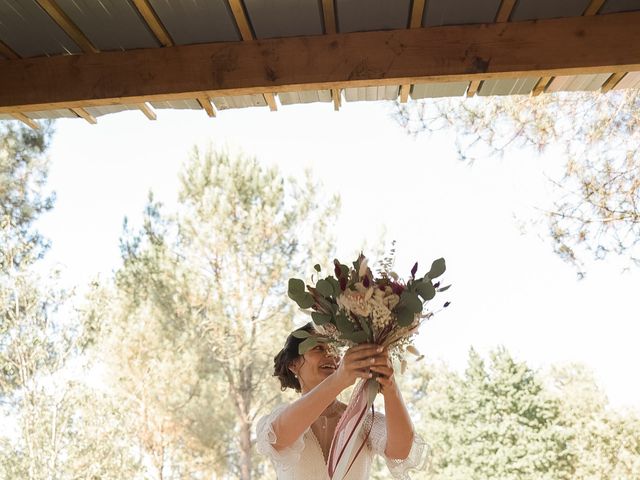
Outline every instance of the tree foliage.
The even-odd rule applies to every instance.
[[[272,378],[273,355],[281,346],[283,333],[292,328],[293,312],[285,295],[286,278],[308,266],[310,256],[324,262],[332,239],[329,230],[338,209],[337,198],[322,198],[317,185],[308,177],[304,183],[282,177],[277,168],[264,168],[254,159],[213,151],[195,152],[183,168],[177,213],[167,213],[151,196],[141,228],[136,231],[126,225],[121,245],[123,267],[117,271],[114,285],[105,308],[93,320],[104,327],[100,344],[121,389],[129,394],[155,423],[145,425],[145,450],[152,452],[156,468],[163,478],[183,478],[187,471],[229,472],[242,479],[264,474],[264,465],[252,456],[252,427],[256,417],[270,407],[279,396]]]
[[[564,174],[551,180],[558,191],[551,208],[541,207],[556,254],[577,267],[581,275],[585,257],[603,259],[612,253],[640,267],[640,90],[620,90],[605,94],[588,92],[566,92],[533,96],[478,97],[470,99],[438,99],[397,105],[396,119],[409,134],[431,133],[443,129],[452,129],[456,134],[458,151],[462,159],[470,161],[491,155],[514,157],[520,149],[532,149],[540,154],[559,152],[564,161]]]

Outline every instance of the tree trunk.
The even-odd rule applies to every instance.
[[[251,450],[251,422],[244,422],[241,424],[240,435],[240,480],[251,480],[252,467]]]

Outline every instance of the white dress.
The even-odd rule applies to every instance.
[[[273,446],[276,442],[276,436],[273,430],[272,423],[280,413],[288,405],[281,405],[272,412],[259,420],[257,426],[257,451],[270,458],[276,471],[278,480],[329,480],[326,463],[319,442],[310,427],[292,445],[279,451],[275,450]],[[388,459],[384,454],[386,443],[386,424],[383,414],[376,412],[373,416],[373,427],[371,423],[372,413],[367,414],[363,431],[368,431],[371,426],[371,432],[364,447],[354,462],[344,480],[369,480],[371,464],[374,454],[380,455],[384,458],[394,479],[409,480],[408,471],[414,469],[422,469],[426,463],[427,447],[422,438],[415,434],[413,443],[409,456],[403,460]],[[360,432],[361,442],[364,438],[364,433]]]

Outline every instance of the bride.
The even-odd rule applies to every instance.
[[[358,378],[369,379],[375,371],[384,400],[385,415],[368,413],[357,446],[361,445],[365,439],[366,432],[370,432],[364,447],[351,466],[344,480],[367,480],[374,453],[383,456],[393,476],[400,479],[408,479],[407,471],[421,465],[426,452],[426,445],[415,433],[400,392],[396,385],[387,352],[379,346],[370,344],[357,345],[349,349],[341,360],[329,355],[325,344],[320,344],[303,355],[298,355],[298,346],[302,340],[289,334],[283,349],[274,357],[274,374],[280,381],[282,389],[292,388],[301,394],[300,398],[290,404],[277,407],[274,411],[259,420],[257,427],[257,450],[270,458],[276,470],[278,480],[328,480],[327,463],[332,438],[338,422],[347,406],[335,399],[341,392],[356,382]],[[301,328],[313,334],[313,325],[310,323]]]

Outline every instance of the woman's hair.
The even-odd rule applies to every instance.
[[[298,352],[298,346],[304,340],[299,338],[294,337],[292,332],[287,338],[284,347],[274,358],[274,376],[278,378],[281,384],[282,392],[288,388],[292,388],[298,392],[302,391],[299,381],[289,367],[301,356]],[[313,323],[310,322],[295,331],[303,330],[311,333],[314,332]]]

